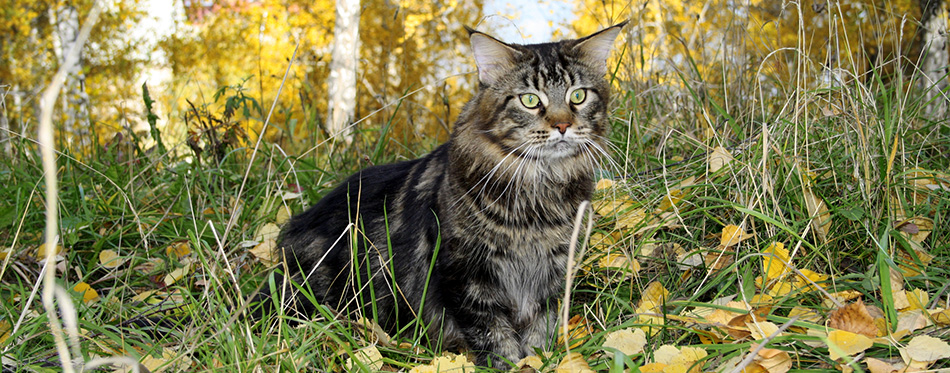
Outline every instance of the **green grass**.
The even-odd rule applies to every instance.
[[[746,300],[759,293],[755,278],[762,275],[760,251],[776,240],[794,253],[794,265],[832,276],[821,284],[831,291],[856,290],[864,301],[894,316],[894,286],[922,290],[931,295],[931,307],[945,307],[950,277],[950,233],[947,229],[950,189],[921,187],[919,181],[949,182],[950,125],[946,119],[923,117],[917,93],[879,80],[820,90],[798,87],[760,103],[744,99],[729,89],[700,95],[690,89],[666,90],[617,79],[611,139],[616,151],[616,169],[604,170],[619,183],[597,198],[630,202],[653,212],[672,190],[680,189],[681,200],[658,228],[617,230],[614,216],[597,217],[594,232],[619,235],[617,243],[585,249],[577,262],[596,261],[608,250],[632,255],[643,267],[635,274],[595,265],[577,271],[571,291],[570,315],[581,315],[592,326],[593,334],[570,351],[583,353],[593,370],[617,372],[649,362],[660,345],[705,346],[704,369],[711,370],[749,350],[750,342],[708,344],[698,326],[667,317],[641,355],[611,358],[601,347],[607,332],[644,325],[636,307],[647,284],[658,280],[670,293],[663,308],[667,315],[681,315],[726,295]],[[258,287],[282,285],[246,245],[262,225],[276,222],[281,207],[297,212],[314,203],[338,181],[361,166],[362,153],[375,164],[409,158],[433,148],[435,144],[397,145],[375,137],[387,131],[369,130],[366,140],[343,152],[339,144],[323,143],[302,157],[284,154],[278,144],[263,143],[252,159],[252,144],[243,141],[223,142],[199,159],[186,143],[164,144],[168,151],[143,149],[143,140],[131,136],[85,155],[73,155],[68,148],[58,153],[60,239],[65,249],[58,264],[57,283],[67,290],[84,281],[99,293],[99,299],[84,304],[81,293],[69,292],[81,335],[72,335],[76,361],[94,362],[108,356],[163,357],[172,371],[338,371],[347,365],[347,357],[370,342],[364,327],[324,309],[311,321],[282,316],[255,323],[236,314]],[[1,344],[4,358],[23,370],[59,370],[63,366],[47,322],[47,311],[34,292],[42,262],[36,259],[44,222],[43,174],[34,138],[13,138],[14,154],[0,163],[0,249],[9,250],[0,273],[0,323],[9,334]],[[387,367],[407,370],[440,354],[424,345],[417,329],[379,347]],[[794,369],[828,371],[833,365],[827,349],[806,343],[817,338],[795,335],[772,339],[768,346],[795,353]],[[681,252],[720,253],[718,233],[728,224],[741,225],[752,237],[729,250],[722,268],[684,267]],[[819,293],[793,293],[776,298],[764,318],[782,325],[793,306],[804,306],[825,316],[830,310]],[[180,326],[156,337],[122,321],[157,315],[187,316]],[[807,187],[826,203],[832,220],[826,238],[817,235],[803,190]],[[899,219],[919,216],[933,219],[933,233],[919,245],[901,236]],[[892,281],[888,271],[920,259],[912,248],[920,245],[935,258],[919,274]],[[709,172],[707,155],[721,145],[736,159],[718,172]],[[98,255],[105,250],[115,251],[126,261],[115,269],[101,266]],[[188,265],[191,271],[169,287],[163,281],[168,273]],[[946,325],[914,332],[946,338]],[[562,344],[545,363],[552,368],[566,352]],[[868,351],[868,356],[894,356],[895,351],[880,347]],[[167,250],[182,244],[192,252],[180,258]],[[147,300],[132,300],[146,291],[157,291]],[[677,185],[691,176],[697,181],[683,188]],[[212,110],[197,117],[222,118]],[[945,359],[929,368],[950,367]],[[299,189],[299,198],[281,198]],[[806,328],[821,328],[814,323],[797,323]]]

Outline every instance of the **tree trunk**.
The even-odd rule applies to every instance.
[[[921,8],[921,29],[919,42],[921,50],[919,68],[918,85],[924,93],[922,98],[926,104],[924,112],[929,118],[940,119],[947,117],[950,102],[948,88],[948,65],[950,61],[950,43],[948,43],[948,17],[950,17],[950,0],[918,0]]]
[[[89,97],[85,89],[85,78],[82,65],[82,53],[76,64],[69,71],[65,82],[62,106],[64,110],[63,125],[63,138],[67,140],[63,147],[71,145],[78,146],[80,151],[90,144],[91,127],[89,119]],[[59,47],[57,51],[58,62],[63,64],[70,50],[75,46],[80,27],[78,11],[74,7],[66,5],[55,10],[55,16],[51,18],[54,23],[55,31],[55,39]]]
[[[355,114],[357,76],[356,72],[359,56],[359,32],[360,0],[336,0],[336,18],[328,84],[329,97],[327,114],[327,130],[331,136],[337,136],[348,143],[352,142],[352,129],[348,128]]]

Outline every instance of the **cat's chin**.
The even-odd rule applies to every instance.
[[[576,143],[564,140],[561,140],[549,145],[544,148],[546,158],[563,158],[574,157],[582,150],[580,145]]]

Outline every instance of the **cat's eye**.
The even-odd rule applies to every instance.
[[[532,109],[537,108],[540,104],[540,100],[539,96],[535,94],[528,93],[526,94],[521,94],[520,97],[521,103],[527,108]]]
[[[579,104],[585,101],[586,97],[586,91],[583,89],[577,89],[573,91],[572,91],[569,98],[571,103],[575,104]]]

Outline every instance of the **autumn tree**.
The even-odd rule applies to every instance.
[[[143,68],[147,51],[140,51],[141,43],[133,38],[130,31],[143,15],[136,0],[112,1],[103,11],[82,54],[82,69],[72,71],[69,77],[71,81],[69,91],[64,97],[70,105],[61,107],[55,122],[66,126],[57,128],[58,137],[69,142],[72,138],[93,137],[129,126],[129,117],[139,114],[126,112],[128,93],[127,88],[134,86],[136,75]],[[65,2],[13,0],[4,6],[0,16],[0,76],[0,99],[4,100],[0,108],[0,122],[5,122],[6,129],[0,129],[6,135],[13,133],[27,134],[38,115],[37,95],[48,84],[48,80],[62,63],[61,58],[80,22],[91,8],[93,0],[80,0]],[[87,140],[82,146],[72,149],[74,153],[82,154],[93,144]]]
[[[328,80],[328,95],[329,99],[327,125],[330,134],[336,136],[342,136],[346,142],[350,142],[352,138],[345,129],[353,119],[355,113],[357,85],[357,70],[359,55],[360,0],[337,0],[335,10],[334,39],[332,46],[330,69]]]
[[[164,105],[173,109],[173,116],[181,117],[185,99],[211,103],[209,92],[225,86],[241,85],[245,93],[263,103],[271,103],[297,41],[301,45],[284,92],[291,92],[278,100],[279,108],[265,136],[274,141],[285,142],[293,149],[306,150],[317,142],[300,140],[330,137],[334,131],[327,122],[329,97],[332,90],[328,87],[335,21],[335,1],[274,0],[254,1],[235,1],[205,5],[193,3],[186,9],[187,19],[177,32],[162,42],[162,50],[168,55],[173,75],[178,78],[168,90],[177,94],[163,96]],[[359,58],[356,73],[355,108],[351,121],[356,123],[355,141],[374,141],[381,136],[398,137],[401,142],[415,142],[422,139],[443,139],[471,88],[468,77],[458,75],[473,69],[466,55],[468,45],[462,24],[474,24],[481,15],[481,2],[437,1],[405,1],[396,3],[379,0],[362,1],[359,28]],[[252,133],[260,131],[262,119],[260,115],[247,121]]]

